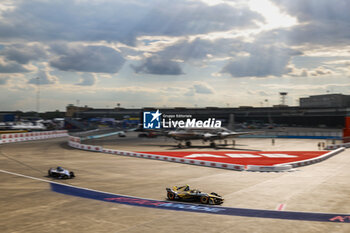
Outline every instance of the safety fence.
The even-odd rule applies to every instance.
[[[35,132],[19,133],[1,134],[0,139],[0,144],[7,143],[11,143],[27,141],[38,140],[53,138],[69,136],[67,130],[57,130],[55,131],[45,131]]]

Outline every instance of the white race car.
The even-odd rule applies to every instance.
[[[75,176],[74,172],[70,171],[59,166],[56,168],[50,168],[48,171],[48,175],[51,177],[62,179],[69,179],[75,177]]]

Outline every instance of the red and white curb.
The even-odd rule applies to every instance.
[[[283,211],[285,209],[286,205],[287,204],[280,203],[282,204],[279,204],[276,208],[277,211]]]

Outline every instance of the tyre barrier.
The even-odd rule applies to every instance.
[[[11,143],[27,141],[38,140],[48,139],[51,138],[64,137],[68,136],[68,132],[65,130],[57,130],[55,131],[48,131],[36,132],[20,133],[2,134],[0,137],[0,144],[7,143]]]

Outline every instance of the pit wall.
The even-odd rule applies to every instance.
[[[110,154],[126,156],[159,160],[164,161],[175,162],[202,166],[219,168],[239,171],[243,171],[276,172],[280,172],[289,171],[294,168],[308,165],[320,162],[333,156],[345,150],[343,147],[325,154],[321,156],[307,160],[296,162],[276,165],[274,166],[262,166],[250,165],[244,166],[244,165],[224,163],[204,161],[198,160],[179,158],[175,157],[142,153],[132,152],[128,151],[116,150],[104,148],[100,146],[82,144],[82,138],[78,137],[69,136],[68,145],[74,148],[84,150]]]
[[[21,133],[1,134],[0,139],[0,144],[9,143],[21,142],[25,141],[40,140],[52,138],[63,137],[68,136],[68,134],[67,130],[58,130],[54,131],[47,131],[35,132]]]

